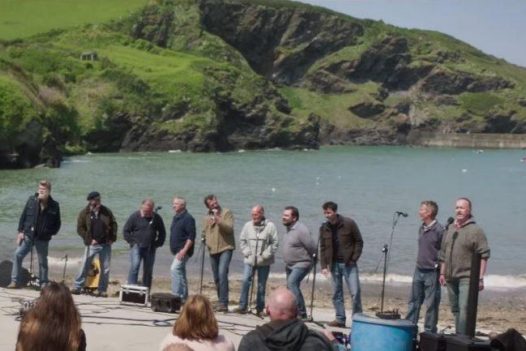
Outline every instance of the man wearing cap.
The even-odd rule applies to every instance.
[[[107,290],[109,278],[111,254],[111,245],[116,241],[117,235],[117,224],[112,212],[108,208],[101,204],[101,197],[98,192],[94,191],[88,194],[87,199],[88,203],[86,207],[80,211],[77,221],[77,232],[83,240],[86,247],[86,251],[84,257],[84,261],[78,275],[75,280],[75,287],[72,294],[80,294],[84,286],[87,274],[93,260],[94,256],[98,254],[101,265],[101,276],[99,282],[97,295],[103,297],[107,297]]]
[[[42,286],[48,283],[48,266],[47,259],[49,242],[52,236],[58,233],[61,226],[60,208],[58,202],[53,199],[50,194],[51,190],[51,183],[46,180],[40,180],[37,193],[29,197],[20,218],[19,222],[17,238],[17,248],[15,252],[11,281],[7,288],[18,288],[21,286],[20,277],[20,272],[22,268],[22,262],[25,257],[32,249],[35,245],[39,263],[39,284]]]

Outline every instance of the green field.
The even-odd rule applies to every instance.
[[[149,0],[44,0],[0,0],[0,39],[9,40],[28,37],[40,33],[47,32],[51,30],[69,28],[89,23],[93,24],[106,22],[112,19],[122,19],[147,4]]]

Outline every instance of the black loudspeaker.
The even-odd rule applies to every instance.
[[[420,333],[419,351],[446,351],[446,340],[444,335],[435,333],[427,332]]]
[[[171,293],[155,293],[151,295],[151,307],[154,312],[160,312],[175,313],[179,311],[181,307],[182,302],[180,297],[172,295]]]
[[[491,351],[490,341],[485,341],[467,336],[463,335],[448,335],[446,338],[446,351]]]
[[[5,260],[0,263],[0,287],[7,287],[11,282],[11,276],[13,264],[10,260]],[[25,286],[30,282],[31,276],[28,270],[22,267],[19,276],[19,282],[20,286]]]

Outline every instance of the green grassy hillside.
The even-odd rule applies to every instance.
[[[120,20],[135,12],[147,4],[149,0],[1,0],[0,5],[0,39],[8,40],[24,38],[57,29],[65,29],[87,24],[98,24],[105,23],[111,20]]]
[[[321,8],[283,0],[264,1],[234,0],[81,1],[35,0],[4,0],[0,4],[0,163],[5,164],[5,156],[18,154],[27,159],[25,166],[65,152],[172,149],[204,151],[270,147],[314,147],[320,142],[355,142],[356,136],[365,135],[358,143],[397,143],[411,130],[526,133],[526,70],[490,56],[458,40],[437,32],[402,29],[379,22],[354,18]],[[82,59],[82,53],[95,53],[96,60]]]

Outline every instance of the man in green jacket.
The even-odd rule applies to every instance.
[[[484,282],[483,278],[486,271],[487,261],[490,256],[490,249],[485,235],[482,229],[476,224],[471,212],[472,208],[471,201],[467,198],[460,198],[456,201],[455,212],[455,220],[444,235],[439,255],[440,267],[440,272],[439,281],[442,286],[447,286],[451,309],[455,317],[456,334],[466,334],[466,328],[467,306],[469,291],[469,283],[471,272],[471,265],[473,253],[477,253],[481,255],[479,279],[479,290],[483,290],[484,286]]]

